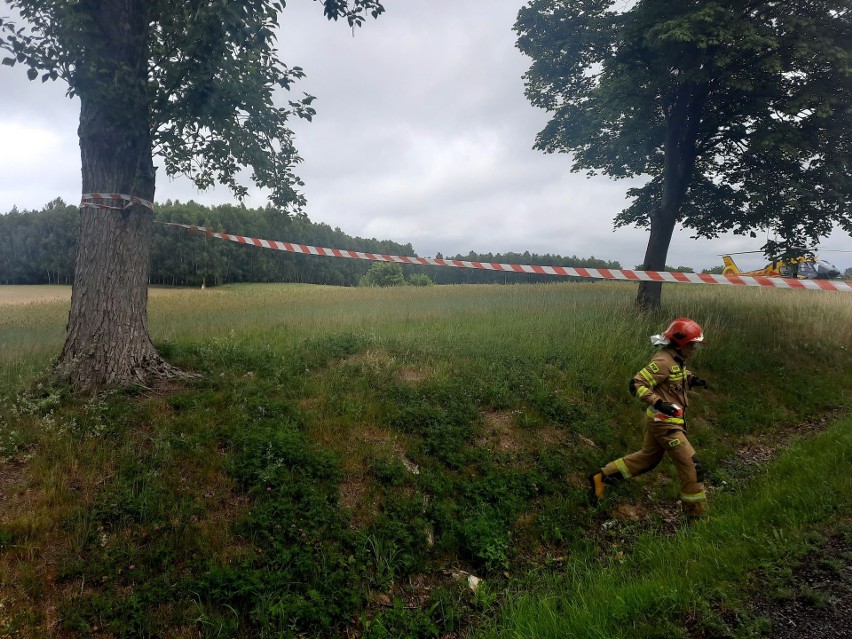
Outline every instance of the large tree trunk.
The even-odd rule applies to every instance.
[[[158,356],[148,336],[147,292],[153,211],[143,206],[119,200],[97,202],[115,209],[81,208],[72,299],[65,344],[55,371],[81,389],[142,383],[154,377],[170,377],[178,372]],[[152,155],[152,140],[145,87],[147,68],[147,19],[144,0],[81,0],[80,7],[93,21],[87,29],[83,63],[77,71],[75,87],[81,101],[79,133],[82,163],[82,193],[119,193],[154,201],[155,177]]]
[[[677,212],[662,206],[651,215],[651,228],[642,269],[646,271],[664,271],[666,264],[666,259],[675,226]],[[652,310],[660,307],[661,301],[662,283],[656,282],[640,282],[635,305],[642,310]]]
[[[664,271],[666,260],[674,229],[679,217],[679,212],[692,178],[696,155],[696,144],[701,114],[707,93],[705,87],[698,88],[682,86],[666,114],[667,129],[666,134],[662,192],[660,205],[651,216],[650,234],[642,269],[648,271]],[[639,286],[636,304],[641,310],[659,309],[661,301],[662,282],[641,282]]]

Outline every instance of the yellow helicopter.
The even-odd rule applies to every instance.
[[[748,251],[739,253],[734,253],[722,256],[724,265],[722,275],[735,275],[761,277],[775,277],[805,279],[831,279],[840,278],[841,272],[837,267],[825,260],[814,255],[808,256],[807,255],[785,259],[774,259],[763,268],[749,271],[742,271],[738,268],[731,255],[760,252],[761,251]]]

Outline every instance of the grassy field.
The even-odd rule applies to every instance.
[[[61,287],[50,287],[46,301],[28,287],[0,288],[0,637],[462,637],[772,637],[768,622],[747,603],[756,579],[782,557],[803,556],[818,536],[843,527],[851,490],[839,469],[850,466],[849,403],[852,386],[852,296],[832,293],[669,286],[658,314],[636,315],[631,284],[558,284],[547,285],[353,289],[299,285],[250,285],[201,290],[151,289],[150,324],[153,341],[171,361],[198,374],[192,382],[74,397],[38,377],[61,348],[68,304]],[[588,470],[639,445],[642,410],[625,383],[653,352],[647,339],[674,317],[687,315],[704,325],[708,342],[689,366],[712,383],[690,406],[690,436],[708,467],[712,519],[699,529],[683,527],[676,505],[678,490],[671,465],[620,487],[600,505],[588,505],[583,481]],[[475,593],[468,587],[468,574],[484,579]]]

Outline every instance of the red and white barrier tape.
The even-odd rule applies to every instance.
[[[81,201],[81,207],[88,208],[116,210],[123,210],[128,208],[134,204],[138,204],[152,210],[154,206],[152,202],[145,200],[141,198],[129,195],[112,193],[83,193]],[[113,206],[96,203],[103,200],[119,200],[127,203],[125,206]]]
[[[770,287],[786,289],[804,289],[852,292],[852,282],[829,280],[810,280],[670,272],[643,271],[594,268],[491,263],[446,259],[385,255],[340,249],[325,248],[216,232],[206,227],[186,224],[157,222],[163,225],[199,233],[213,238],[275,250],[310,255],[347,258],[428,266],[439,266],[532,274],[640,282],[644,281],[685,284],[701,284]]]

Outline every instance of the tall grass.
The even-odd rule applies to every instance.
[[[852,312],[852,296],[836,293],[688,286],[666,288],[663,309],[647,316],[637,316],[632,307],[635,286],[615,283],[578,284],[557,283],[533,286],[474,286],[379,289],[353,289],[299,285],[245,285],[205,289],[152,289],[150,304],[150,329],[154,343],[197,342],[233,334],[245,344],[261,338],[268,344],[283,347],[325,334],[353,332],[406,345],[419,352],[449,348],[468,355],[500,349],[513,353],[521,352],[536,360],[567,344],[574,353],[600,352],[619,365],[625,352],[643,352],[648,333],[657,331],[672,316],[693,316],[705,326],[713,361],[726,360],[722,353],[749,349],[785,349],[788,344],[803,342],[813,349],[836,341],[839,348],[850,348],[848,325]],[[61,347],[68,302],[33,302],[21,305],[0,305],[0,373],[5,385],[24,378],[35,368],[46,365]]]
[[[249,285],[200,290],[152,289],[149,304],[152,340],[172,363],[200,373],[192,383],[165,394],[122,390],[87,399],[69,397],[48,384],[32,389],[31,382],[61,349],[68,302],[0,305],[0,465],[14,459],[29,503],[12,498],[0,523],[0,594],[18,602],[8,624],[29,637],[50,636],[36,610],[59,608],[66,631],[86,637],[96,626],[118,636],[333,636],[351,630],[362,637],[430,637],[461,630],[509,590],[507,612],[489,632],[498,636],[560,636],[586,626],[613,633],[613,617],[637,636],[675,636],[685,608],[710,616],[713,601],[689,599],[691,583],[716,584],[713,574],[748,555],[770,561],[749,543],[780,549],[767,535],[798,543],[799,531],[849,497],[836,490],[829,501],[788,501],[818,476],[789,471],[789,492],[752,492],[747,471],[735,465],[735,449],[849,403],[852,380],[852,295],[808,292],[668,286],[659,312],[637,314],[632,285],[555,283],[547,285],[353,289],[297,285]],[[708,343],[689,363],[712,387],[691,401],[690,435],[708,466],[714,519],[707,526],[661,540],[654,532],[664,527],[651,508],[633,538],[620,557],[593,534],[622,502],[665,504],[678,493],[663,471],[619,487],[600,507],[586,503],[583,477],[590,469],[639,444],[641,412],[625,383],[653,352],[647,338],[677,316],[692,316],[705,327]],[[485,576],[487,586],[472,600],[443,572],[448,564]],[[803,445],[790,454],[818,457],[816,467],[847,461],[842,446],[826,452]],[[634,627],[624,615],[632,608],[663,625]],[[571,557],[564,572],[555,572],[547,557]],[[779,516],[760,506],[783,498]],[[669,562],[688,566],[681,578],[671,572]],[[720,552],[693,557],[699,546]],[[598,605],[611,589],[618,599]],[[529,571],[529,581],[505,579]],[[812,520],[796,519],[811,508]]]
[[[24,304],[0,305],[0,394],[25,383],[37,373],[46,367],[51,358],[59,354],[63,339],[68,310],[68,302],[43,302],[34,301]]]

